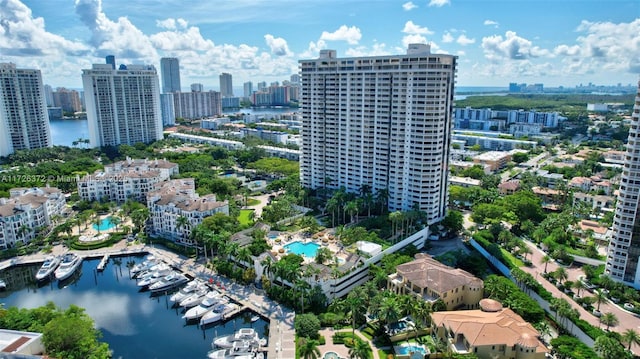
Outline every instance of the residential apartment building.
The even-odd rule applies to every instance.
[[[322,50],[318,59],[300,61],[302,133],[301,185],[311,189],[325,188],[336,189],[342,187],[351,192],[356,192],[364,185],[370,186],[374,193],[381,190],[388,191],[388,207],[391,211],[408,210],[417,206],[426,213],[427,223],[435,223],[444,218],[447,205],[449,152],[451,139],[453,100],[457,58],[451,55],[432,54],[427,44],[410,44],[406,55],[342,58],[337,58],[335,50]]]
[[[162,122],[158,74],[152,65],[121,65],[117,70],[108,64],[94,64],[92,69],[84,69],[82,77],[85,96],[90,143],[92,147],[115,146],[122,144],[133,145],[140,142],[147,143],[162,139]]]
[[[510,152],[498,151],[491,151],[483,153],[473,157],[473,163],[478,164],[484,167],[488,167],[491,172],[495,172],[507,166],[507,164],[511,161],[512,155]]]
[[[171,126],[175,125],[176,114],[175,110],[174,93],[164,93],[160,95],[161,108],[162,118],[162,122],[163,126]]]
[[[233,91],[232,76],[231,74],[227,73],[221,73],[219,76],[220,90],[221,96],[224,97],[234,97]]]
[[[7,156],[18,150],[23,150],[47,147],[52,146],[48,114],[43,83],[40,70],[30,69],[18,69],[14,63],[0,63],[0,157]]]
[[[605,271],[612,279],[626,283],[640,290],[640,217],[636,215],[640,206],[640,183],[638,179],[640,175],[640,82],[639,80],[628,138],[626,159],[624,164],[619,191],[619,195],[612,227],[613,233],[608,249]]]
[[[146,201],[146,195],[158,183],[168,180],[171,176],[179,174],[179,168],[177,164],[164,160],[145,160],[127,158],[126,160],[105,166],[104,170],[94,172],[94,174],[89,174],[77,179],[78,194],[84,200],[90,201],[99,200],[107,200],[122,203],[129,199],[133,199],[140,202]]]
[[[464,141],[466,147],[471,147],[477,145],[484,150],[489,150],[508,151],[516,149],[531,149],[537,147],[537,141],[520,140],[513,138],[498,137],[502,134],[489,132],[461,131],[456,130],[453,134],[454,141]]]
[[[212,137],[202,136],[183,133],[171,133],[168,138],[174,138],[179,139],[185,142],[195,143],[200,144],[209,144],[209,145],[222,147],[229,150],[234,150],[241,149],[245,148],[244,144],[239,141],[235,141]]]
[[[65,88],[57,88],[55,92],[52,94],[55,107],[61,107],[63,111],[73,113],[82,111],[82,105],[79,94],[76,90],[69,90]]]
[[[162,93],[164,94],[176,92],[180,92],[181,88],[179,62],[179,58],[173,58],[165,57],[160,60],[161,67],[162,85]]]
[[[540,339],[540,333],[529,323],[509,308],[503,308],[499,302],[491,299],[483,299],[480,304],[481,309],[476,310],[448,311],[435,312],[431,314],[432,320],[431,326],[432,332],[437,338],[445,342],[453,354],[474,354],[480,359],[544,359],[549,350]]]
[[[195,180],[190,178],[169,181],[157,184],[154,189],[147,194],[146,201],[150,214],[150,221],[151,225],[150,232],[152,236],[160,237],[172,240],[182,245],[192,246],[196,244],[192,236],[192,231],[197,225],[201,224],[203,219],[216,213],[229,214],[229,202],[218,202],[214,194],[199,196],[195,191]],[[181,217],[185,218],[186,222],[182,222]]]
[[[190,92],[177,92],[173,93],[175,118],[194,119],[199,119],[207,117],[218,116],[222,114],[222,104],[221,93],[214,91],[208,91],[206,92],[196,91]]]
[[[389,275],[387,289],[398,294],[410,294],[432,303],[440,299],[445,303],[447,310],[466,309],[475,309],[479,307],[479,303],[483,296],[483,281],[462,269],[456,269],[445,265],[432,258],[429,254],[418,253],[413,261],[396,266],[396,273]]]
[[[0,249],[5,249],[12,248],[20,244],[25,244],[34,239],[41,228],[47,228],[52,226],[56,216],[62,216],[66,203],[64,195],[58,188],[50,187],[44,187],[40,188],[15,188],[10,190],[10,198],[0,198]]]

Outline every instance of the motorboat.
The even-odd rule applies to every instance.
[[[232,348],[235,342],[242,341],[248,341],[258,345],[262,346],[266,345],[266,339],[260,338],[257,332],[252,328],[241,328],[233,334],[225,336],[215,339],[213,343],[216,347],[223,348]]]
[[[55,278],[59,280],[63,280],[69,278],[77,269],[81,265],[82,261],[81,257],[73,253],[66,253],[62,259],[61,263],[55,271]]]
[[[0,280],[0,290],[3,290],[7,288],[7,285],[5,281],[1,279]]]
[[[250,341],[236,341],[231,348],[227,348],[210,351],[208,354],[208,358],[214,358],[212,359],[223,358],[231,358],[238,359],[251,358],[255,358],[258,351],[258,346]]]
[[[199,324],[201,327],[210,324],[215,323],[226,318],[231,313],[239,308],[238,304],[229,303],[220,308],[216,308],[208,312],[201,317]]]
[[[199,305],[208,293],[211,291],[209,287],[204,286],[198,289],[195,293],[193,293],[185,298],[181,302],[180,300],[179,306],[185,308],[190,308]]]
[[[137,286],[142,287],[146,287],[150,285],[159,281],[166,276],[174,272],[170,267],[166,266],[161,269],[156,270],[158,271],[151,272],[142,277],[138,278]]]
[[[261,318],[259,317],[261,316],[255,315],[253,316],[252,316],[250,320],[251,320],[252,323],[257,321]]]
[[[143,261],[143,262],[137,264],[132,267],[130,271],[132,277],[137,277],[135,276],[142,272],[149,269],[155,265],[156,265],[161,262],[152,255],[147,255]]]
[[[226,302],[223,297],[221,293],[216,291],[211,291],[205,295],[205,297],[200,304],[186,311],[186,312],[183,316],[184,319],[189,320],[193,320],[201,318],[203,315],[212,310],[221,304],[227,304],[222,302]]]
[[[141,272],[137,273],[136,278],[136,279],[140,280],[155,274],[155,273],[159,273],[163,275],[167,275],[167,274],[171,273],[172,269],[169,265],[163,262],[161,262]]]
[[[183,284],[187,283],[189,280],[184,274],[175,272],[164,277],[159,281],[150,285],[149,288],[152,292],[159,292],[172,289]]]
[[[180,303],[182,300],[191,295],[201,287],[206,285],[202,281],[198,279],[194,279],[188,283],[185,287],[181,288],[178,292],[174,293],[169,299],[170,302],[174,303]]]
[[[54,272],[61,262],[60,258],[53,256],[47,257],[35,276],[36,280],[40,281],[50,277]]]

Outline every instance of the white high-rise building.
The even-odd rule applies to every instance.
[[[94,64],[92,69],[84,69],[82,77],[85,94],[86,108],[90,143],[92,147],[115,146],[122,144],[132,145],[140,142],[147,143],[157,140],[162,139],[162,123],[159,84],[159,80],[155,67],[151,65],[134,65],[122,66],[117,70],[106,64]]]
[[[32,69],[18,69],[14,63],[0,63],[0,156],[7,156],[17,150],[21,150],[48,147],[52,145],[44,87],[40,70]]]
[[[351,192],[356,192],[364,186],[369,186],[374,194],[385,190],[388,194],[388,207],[390,211],[418,208],[425,213],[429,224],[440,221],[446,214],[448,191],[448,169],[452,124],[453,100],[457,57],[450,55],[430,53],[430,46],[423,44],[410,44],[406,55],[347,58],[337,58],[335,50],[322,50],[318,59],[300,61],[302,133],[301,181],[304,187],[315,189],[338,189],[342,187]]]
[[[613,222],[613,232],[608,249],[605,272],[614,280],[627,283],[640,290],[640,218],[637,214],[640,207],[640,168],[640,80],[633,110],[628,139],[627,149],[619,191],[619,195]]]
[[[52,87],[49,85],[44,85],[45,97],[47,107],[52,107],[54,106],[53,91]]]
[[[162,122],[164,126],[174,126],[176,117],[175,109],[174,104],[174,93],[165,93],[160,95],[161,104],[162,112]]]
[[[246,98],[250,98],[253,92],[253,86],[252,82],[245,82],[243,86],[244,97]]]
[[[233,93],[232,76],[231,74],[227,73],[223,73],[219,75],[220,88],[220,92],[222,97],[234,97]]]
[[[178,58],[161,58],[161,65],[162,87],[162,93],[181,92],[180,74],[179,67],[179,62]]]

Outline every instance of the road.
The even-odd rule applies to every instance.
[[[556,298],[565,298],[580,314],[580,318],[597,327],[602,327],[599,321],[599,318],[588,312],[581,306],[576,303],[573,299],[561,291],[554,285],[548,281],[542,276],[545,265],[541,263],[541,259],[547,254],[529,241],[525,241],[532,251],[531,257],[532,267],[521,267],[522,270],[532,275],[547,290]],[[632,329],[640,333],[640,318],[609,301],[600,305],[600,309],[601,313],[612,313],[619,319],[619,324],[610,328],[610,330],[621,333],[628,329]],[[585,273],[580,268],[575,266],[565,267],[570,281],[575,281]],[[560,266],[554,261],[547,263],[547,272],[555,271]],[[640,346],[635,345],[631,348],[635,355],[640,355]],[[579,293],[583,296],[594,296],[589,292],[584,290]]]

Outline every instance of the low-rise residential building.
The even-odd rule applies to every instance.
[[[614,210],[615,198],[611,196],[601,195],[593,195],[579,192],[573,193],[573,204],[575,208],[579,203],[583,203],[586,207],[590,209],[592,213],[596,215],[605,210]]]
[[[229,214],[229,202],[218,202],[214,194],[199,196],[195,191],[195,180],[190,178],[167,181],[156,185],[154,189],[147,194],[147,206],[149,210],[151,227],[150,235],[172,240],[182,245],[193,246],[195,242],[191,235],[192,231],[197,225],[201,224],[203,219],[216,213]]]
[[[481,186],[481,180],[474,179],[469,177],[450,176],[449,178],[449,182],[451,185],[455,185],[463,187],[477,187]]]
[[[178,174],[179,170],[178,164],[163,160],[134,159],[128,158],[126,160],[105,166],[104,170],[100,170],[77,179],[78,194],[84,200],[90,201],[99,200],[107,200],[122,203],[129,199],[133,199],[141,202],[145,201],[147,193],[154,188],[155,184],[168,180],[173,175]]]
[[[555,211],[560,209],[560,205],[562,204],[562,192],[558,190],[553,189],[544,187],[538,187],[536,186],[531,189],[536,196],[541,199],[542,205],[544,209]]]
[[[546,170],[537,170],[535,173],[541,183],[542,186],[547,187],[553,189],[558,188],[562,184],[567,183],[562,174],[558,173],[552,173]]]
[[[268,146],[262,145],[258,145],[257,147],[264,150],[269,156],[282,158],[295,161],[299,161],[300,157],[301,151],[282,147]]]
[[[432,312],[432,333],[438,338],[446,343],[453,353],[462,354],[474,353],[480,359],[544,359],[549,350],[540,339],[540,333],[529,323],[509,308],[503,308],[499,302],[489,299],[482,299],[479,310],[448,311]]]
[[[513,194],[518,190],[520,189],[520,181],[518,180],[509,180],[499,184],[498,187],[499,193],[502,195],[509,195]]]
[[[468,131],[460,131],[454,130],[452,136],[452,140],[460,141],[464,141],[465,146],[469,147],[477,145],[484,150],[491,150],[508,151],[519,148],[528,149],[535,148],[538,143],[534,141],[525,140],[521,140],[513,138],[506,138],[507,135],[499,133]]]
[[[0,353],[0,357],[5,358],[22,358],[26,359],[33,358],[40,358],[46,350],[42,339],[43,335],[42,333],[19,331],[4,329],[0,329]]]
[[[430,302],[434,302],[440,299],[444,302],[448,310],[478,308],[479,303],[483,296],[483,281],[462,269],[456,269],[442,264],[427,254],[419,253],[413,261],[396,266],[396,273],[389,275],[387,285],[389,290],[399,294],[411,294]]]
[[[233,150],[242,149],[246,147],[242,142],[211,137],[181,133],[171,133],[168,138],[175,138],[186,142],[204,144],[209,144],[209,145],[222,147],[229,150]]]
[[[55,216],[62,216],[66,203],[64,195],[60,189],[52,187],[44,187],[40,188],[15,188],[10,190],[10,198],[0,198],[0,249],[5,249],[12,248],[20,244],[25,244],[34,239],[40,230],[51,227],[55,221]]]
[[[612,184],[609,180],[605,180],[598,176],[593,176],[589,177],[575,177],[570,180],[567,187],[578,189],[584,192],[588,192],[592,191],[604,193],[606,195],[610,195],[612,191]]]
[[[473,163],[478,164],[485,165],[489,167],[490,171],[494,172],[507,166],[507,164],[511,161],[512,155],[510,152],[496,151],[489,151],[478,155],[473,158]]]

